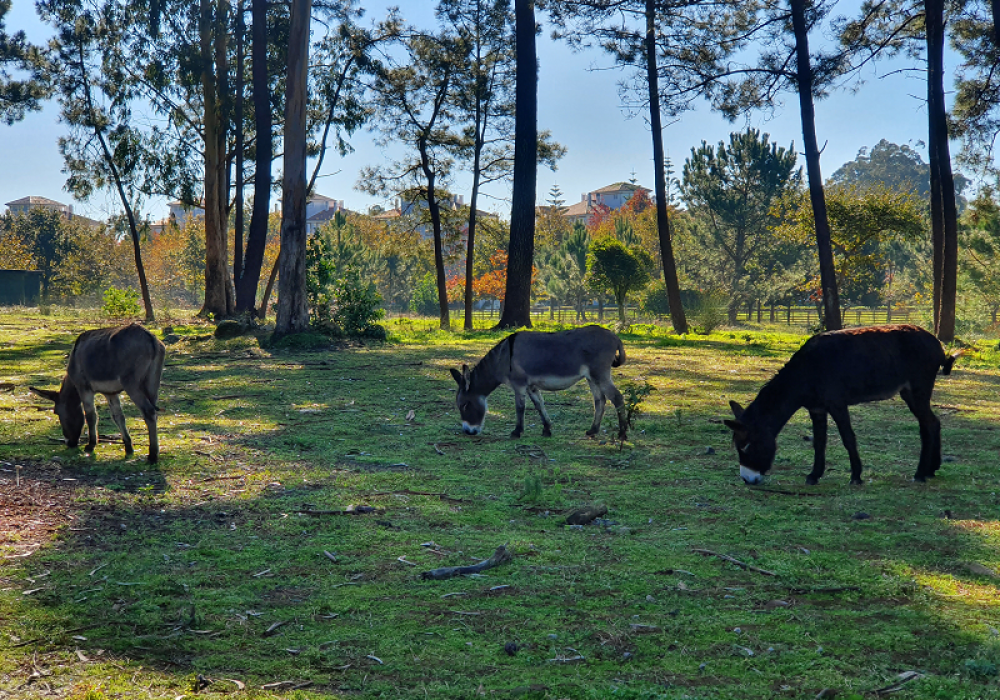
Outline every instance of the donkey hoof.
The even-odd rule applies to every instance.
[[[619,441],[623,441],[627,440],[627,432],[622,431],[618,433],[618,439]]]
[[[510,437],[516,439],[520,438],[522,434],[522,430],[515,430],[510,433]]]
[[[599,431],[598,429],[592,429],[594,428],[587,430],[585,434],[588,437],[593,437],[597,435]]]
[[[552,436],[552,432],[550,428],[546,427],[544,427],[542,432],[542,436],[545,437],[550,437]]]
[[[806,484],[812,486],[813,486],[817,485],[819,480],[818,477],[812,476],[811,475],[806,477]]]
[[[916,482],[921,483],[925,483],[927,479],[927,476],[922,474],[918,474],[913,477],[913,481]]]
[[[859,486],[863,485],[863,483],[861,479],[852,477],[850,481],[850,485],[855,486]]]
[[[150,464],[156,464],[158,461],[158,455],[154,454],[150,454],[147,458],[147,462]]]

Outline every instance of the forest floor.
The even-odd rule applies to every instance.
[[[779,329],[727,329],[704,336],[677,337],[654,325],[637,325],[623,335],[629,362],[613,372],[617,384],[652,385],[628,441],[617,443],[613,410],[597,439],[584,436],[594,408],[586,384],[545,396],[555,434],[546,439],[530,405],[523,438],[513,441],[514,397],[504,386],[492,396],[484,434],[462,434],[449,369],[477,361],[503,334],[434,331],[435,322],[404,318],[387,321],[388,343],[322,343],[310,350],[267,349],[254,336],[221,341],[194,319],[174,319],[159,401],[160,462],[146,464],[148,437],[134,405],[123,400],[137,455],[126,458],[103,399],[98,402],[105,437],[92,456],[63,447],[57,418],[27,386],[56,387],[77,333],[104,323],[88,312],[0,310],[0,698],[462,698],[813,698],[817,696],[976,699],[1000,696],[1000,354],[996,341],[978,341],[938,383],[933,404],[942,422],[945,463],[933,482],[913,483],[919,445],[918,425],[899,398],[851,409],[864,468],[864,486],[850,487],[846,452],[831,425],[827,474],[815,488],[803,484],[813,459],[808,415],[799,412],[780,435],[776,465],[763,487],[747,488],[739,478],[726,415],[730,398],[745,404],[807,337]],[[513,555],[509,562],[475,575],[428,581],[421,574],[440,567],[470,565],[490,557],[501,544]],[[567,526],[566,513],[587,504],[606,504],[608,513],[587,525]]]

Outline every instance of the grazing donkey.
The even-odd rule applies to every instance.
[[[512,334],[496,345],[471,370],[464,364],[461,372],[450,369],[458,385],[456,403],[463,422],[463,430],[470,435],[477,435],[482,431],[487,411],[487,396],[502,384],[508,384],[515,393],[516,426],[511,436],[518,439],[522,434],[526,395],[531,399],[543,420],[543,436],[551,436],[551,422],[545,409],[540,390],[558,391],[569,388],[582,379],[588,381],[594,399],[595,411],[593,423],[586,435],[592,436],[598,433],[605,409],[606,399],[611,399],[618,414],[620,439],[625,439],[627,427],[623,397],[612,381],[610,369],[625,364],[626,357],[622,342],[614,333],[596,324],[585,327],[550,333],[523,331]]]
[[[133,324],[125,327],[99,329],[84,332],[78,337],[70,354],[66,374],[58,391],[30,388],[37,395],[53,401],[67,445],[75,448],[79,444],[85,417],[89,435],[85,450],[92,453],[98,442],[98,418],[94,403],[95,391],[104,394],[110,407],[113,420],[120,430],[127,457],[133,454],[132,441],[127,429],[118,394],[124,390],[139,409],[146,424],[150,441],[148,460],[152,464],[158,460],[159,450],[156,420],[157,399],[165,356],[165,346],[142,326]]]
[[[806,484],[815,485],[824,472],[828,414],[834,419],[850,459],[852,484],[861,484],[862,466],[848,412],[848,406],[892,397],[898,393],[920,424],[921,450],[914,481],[922,482],[933,477],[941,464],[940,422],[931,409],[931,397],[938,369],[947,375],[959,353],[947,357],[939,341],[929,332],[913,325],[890,325],[826,332],[810,338],[760,391],[754,401],[744,410],[737,402],[729,401],[736,420],[726,420],[725,424],[732,430],[743,480],[750,485],[759,483],[771,467],[776,453],[776,435],[799,408],[808,409],[812,420],[815,456],[813,469],[806,479]]]

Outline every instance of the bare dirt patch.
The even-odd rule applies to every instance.
[[[51,542],[56,532],[67,524],[72,527],[75,495],[80,485],[76,478],[67,474],[58,462],[0,462],[0,549],[9,560],[29,556],[46,543]]]

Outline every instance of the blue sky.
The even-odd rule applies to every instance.
[[[538,202],[544,202],[552,185],[559,185],[568,204],[579,200],[582,193],[635,176],[640,184],[653,187],[650,130],[641,117],[627,119],[621,107],[616,84],[622,74],[615,70],[599,70],[612,64],[600,50],[574,53],[563,43],[550,40],[551,26],[543,12],[537,13],[543,30],[538,42],[539,64],[539,128],[551,130],[553,138],[569,150],[555,173],[543,168],[538,172]],[[817,104],[817,132],[820,143],[827,143],[822,157],[823,177],[831,175],[841,164],[855,158],[860,148],[874,146],[881,138],[915,147],[927,158],[921,142],[926,139],[925,85],[920,72],[895,70],[907,64],[879,65],[865,72],[860,90],[842,89]],[[114,197],[100,193],[87,202],[74,202],[65,189],[57,140],[64,131],[55,104],[11,127],[0,126],[0,205],[30,194],[74,204],[76,212],[103,219],[118,209]],[[770,134],[771,140],[787,148],[793,141],[799,151],[802,143],[796,98],[789,93],[783,108],[773,115],[755,115],[732,124],[702,105],[664,130],[665,146],[677,172],[692,149],[704,140],[713,144],[750,125]],[[343,159],[328,153],[317,192],[344,201],[348,208],[363,211],[373,204],[386,205],[386,201],[355,190],[360,169],[392,158],[393,152],[376,147],[372,133],[361,130],[350,140],[356,151]],[[49,36],[48,28],[37,19],[32,1],[15,0],[6,21],[8,31],[25,30],[33,41],[42,42]],[[406,19],[428,28],[433,24],[432,3],[425,0],[401,0],[397,3]],[[482,208],[509,216],[509,186],[499,185],[490,189]],[[165,199],[150,200],[145,211],[154,220],[167,214]],[[381,16],[385,2],[362,2],[369,8],[366,21]],[[843,0],[833,14],[851,14],[857,0]],[[459,174],[452,189],[467,195],[469,179]]]

